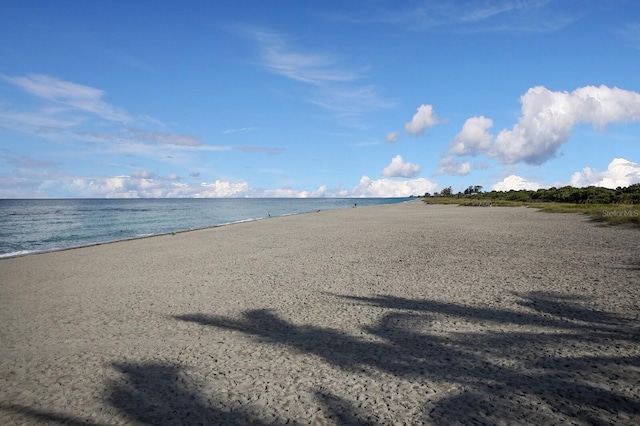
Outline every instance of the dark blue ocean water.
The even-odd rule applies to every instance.
[[[330,209],[351,208],[356,202],[361,206],[398,203],[408,201],[408,198],[369,198],[265,199],[65,199],[43,200],[0,200],[0,257],[5,257],[70,248],[159,234],[195,229],[250,220]]]

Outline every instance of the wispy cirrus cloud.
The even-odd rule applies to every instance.
[[[59,163],[54,162],[50,161],[42,160],[36,158],[24,156],[18,157],[12,157],[7,159],[7,163],[20,168],[31,168],[29,169],[38,168],[51,168],[58,167]]]
[[[130,130],[128,137],[140,141],[163,145],[170,145],[190,147],[195,147],[203,145],[199,137],[191,135],[161,132],[145,132],[134,130]]]
[[[47,110],[25,111],[16,111],[0,110],[0,126],[21,132],[46,133],[58,132],[71,127],[78,125],[83,121],[80,117],[70,116],[62,116]]]
[[[122,109],[104,102],[105,92],[96,88],[41,74],[29,74],[25,76],[11,76],[0,75],[0,80],[18,87],[26,93],[43,101],[40,106],[23,111],[15,111],[0,109],[0,126],[23,133],[30,133],[44,138],[66,142],[73,141],[80,141],[102,147],[111,151],[116,150],[145,154],[149,152],[144,146],[162,146],[175,149],[206,148],[217,150],[230,150],[230,147],[206,147],[198,136],[162,131],[149,131],[131,127],[132,124],[143,128],[154,127],[166,127],[160,122],[145,115],[138,119],[131,116]]]
[[[635,47],[640,49],[640,23],[629,23],[622,28],[619,32],[622,36],[629,40],[633,43]]]
[[[320,53],[305,49],[291,47],[292,43],[284,36],[276,32],[262,29],[250,28],[241,28],[238,32],[254,41],[259,49],[259,60],[262,67],[270,72],[313,87],[307,95],[309,102],[327,110],[335,114],[343,125],[351,127],[360,127],[359,122],[360,117],[367,112],[393,107],[394,103],[382,98],[373,85],[362,84],[362,80],[366,77],[367,67],[354,67],[346,64],[339,56],[332,53]]]
[[[474,2],[462,0],[452,0],[445,2],[416,2],[407,7],[393,5],[395,8],[380,9],[357,16],[343,16],[337,19],[357,23],[379,23],[393,25],[412,31],[425,31],[444,30],[458,32],[494,32],[529,33],[554,32],[582,17],[578,4],[561,8],[559,2],[551,0],[490,0]]]
[[[242,152],[249,153],[265,153],[269,155],[275,155],[284,152],[283,148],[272,147],[250,146],[236,146],[231,148],[231,149]]]
[[[241,128],[234,128],[228,129],[222,132],[222,134],[232,134],[242,132],[250,131],[254,130],[254,127],[245,127]]]
[[[19,87],[25,91],[33,95],[53,102],[59,106],[61,112],[67,109],[72,109],[81,112],[93,114],[105,120],[126,123],[131,121],[132,119],[123,109],[117,108],[107,103],[102,99],[106,95],[103,91],[92,87],[58,79],[50,76],[39,74],[27,74],[29,75],[12,77],[8,76],[0,76],[4,80]]]
[[[346,69],[338,64],[337,58],[331,54],[297,51],[290,47],[285,37],[275,32],[253,28],[243,28],[243,32],[257,42],[260,48],[260,55],[263,66],[271,72],[296,80],[310,84],[319,85],[334,82],[347,82],[356,80],[361,76],[360,72]]]
[[[375,87],[371,85],[362,87],[345,87],[342,85],[334,87],[326,87],[318,91],[310,102],[332,112],[338,116],[341,123],[350,127],[360,127],[358,123],[361,116],[365,113],[382,109],[392,108],[395,104],[391,101],[383,99],[379,96]]]

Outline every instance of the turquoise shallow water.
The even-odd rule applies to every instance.
[[[356,203],[360,206],[400,203],[411,199],[405,198],[359,198],[271,199],[66,199],[44,200],[0,200],[0,257],[5,257],[70,248],[146,236],[201,228],[244,221],[329,209],[350,208]]]

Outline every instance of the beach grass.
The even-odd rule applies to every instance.
[[[438,204],[468,206],[524,207],[528,207],[535,208],[548,213],[578,213],[587,215],[593,220],[608,225],[629,225],[635,227],[640,227],[640,205],[626,204],[584,204],[552,202],[534,202],[506,200],[477,197],[462,198],[454,197],[429,197],[422,200],[428,204]]]

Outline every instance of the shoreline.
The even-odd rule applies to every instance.
[[[17,252],[4,254],[0,255],[0,260],[35,255],[57,252],[72,250],[118,243],[123,242],[150,238],[171,235],[175,235],[189,232],[216,228],[219,227],[268,219],[270,217],[265,217],[261,218],[249,219],[225,223],[197,228],[185,229],[169,232],[165,232],[154,234],[142,235],[120,239],[97,242],[74,246],[38,251]],[[295,213],[290,215],[301,214],[305,214],[310,212],[303,213]],[[281,217],[290,216],[288,215],[282,215]]]
[[[348,207],[322,209],[310,211],[290,213],[274,216],[268,216],[244,219],[235,221],[222,223],[200,227],[184,229],[168,232],[163,232],[136,236],[119,239],[95,242],[73,246],[35,251],[22,251],[0,254],[0,260],[33,255],[62,251],[79,249],[87,247],[98,246],[108,244],[112,244],[125,241],[141,239],[167,235],[178,234],[182,233],[226,226],[242,223],[251,222],[279,217],[283,217],[314,213],[327,210],[340,210]],[[415,200],[409,200],[398,204],[414,201]],[[361,206],[364,207],[375,207],[376,205],[371,206]]]
[[[322,424],[455,424],[473,420],[484,423],[595,423],[637,424],[640,419],[640,330],[637,311],[640,306],[640,240],[626,229],[600,227],[581,216],[544,213],[533,209],[499,208],[475,209],[408,203],[320,211],[195,230],[35,255],[0,259],[0,423],[167,424],[195,423]]]

